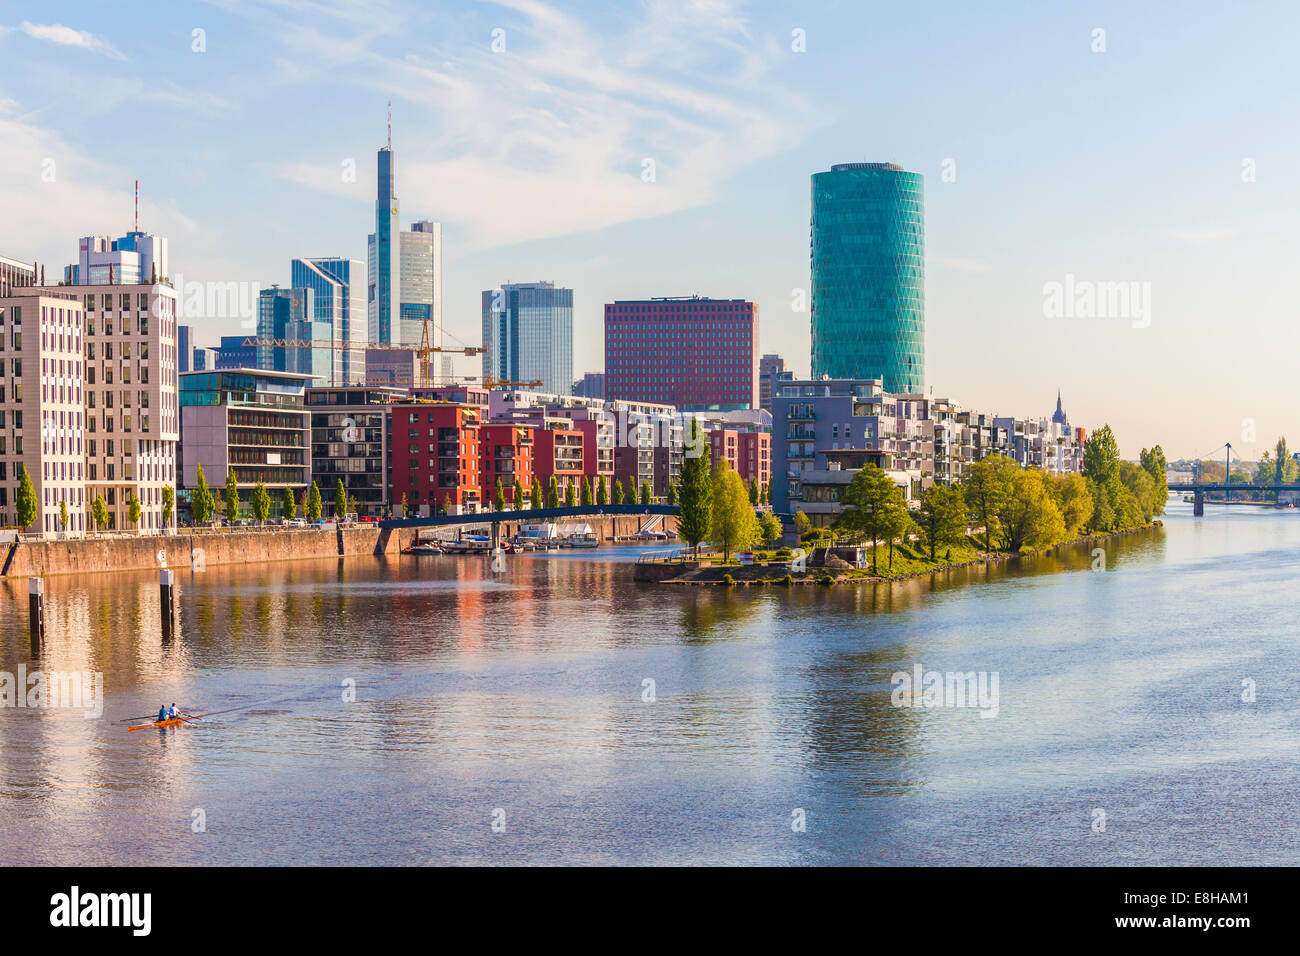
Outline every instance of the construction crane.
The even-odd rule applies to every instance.
[[[247,337],[243,343],[244,347],[347,350],[390,350],[415,352],[418,357],[419,363],[418,377],[422,387],[429,387],[431,383],[430,365],[432,353],[455,353],[471,356],[483,353],[485,349],[475,346],[465,346],[461,348],[447,348],[429,345],[428,327],[426,322],[420,345],[394,343],[356,342],[336,342],[332,339],[278,339],[263,337]]]

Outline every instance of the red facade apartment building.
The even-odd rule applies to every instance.
[[[489,423],[479,426],[480,463],[479,474],[484,505],[495,505],[496,479],[500,479],[507,507],[517,510],[527,504],[534,475],[534,429],[530,426],[507,423]],[[514,493],[516,481],[525,497],[525,505],[515,502]]]
[[[771,482],[771,434],[766,432],[751,432],[728,429],[716,429],[709,432],[711,464],[725,459],[733,470],[747,483],[752,479],[762,488]]]
[[[605,335],[606,399],[666,403],[682,409],[738,409],[758,407],[758,311],[755,303],[743,300],[719,300],[697,297],[618,301],[605,305]]]
[[[480,408],[458,404],[399,403],[392,405],[392,500],[398,502],[405,495],[408,506],[416,514],[434,514],[443,509],[457,513],[480,511],[484,496],[481,484]]]
[[[533,429],[534,447],[533,468],[545,495],[549,488],[549,481],[552,476],[556,477],[562,504],[566,485],[571,482],[575,487],[575,502],[584,474],[584,432],[577,428],[547,427]]]

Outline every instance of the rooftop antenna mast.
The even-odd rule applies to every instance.
[[[388,103],[388,113],[387,136],[388,149],[391,150],[391,99]]]
[[[135,227],[135,231],[139,232],[139,182],[137,178],[135,181],[135,208],[134,213]]]

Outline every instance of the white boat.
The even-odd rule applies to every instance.
[[[461,538],[441,541],[442,550],[449,553],[488,553],[492,548],[492,539],[485,535],[466,535]]]
[[[427,542],[413,545],[408,551],[409,554],[420,555],[429,555],[442,554],[442,548],[436,543]]]
[[[600,539],[592,532],[584,533],[575,533],[570,535],[562,541],[563,546],[573,548],[597,548],[600,544]]]

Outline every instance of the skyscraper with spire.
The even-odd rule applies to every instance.
[[[1052,417],[1052,422],[1064,427],[1068,427],[1068,418],[1062,407],[1062,400],[1060,391],[1058,388],[1058,397],[1055,410]]]
[[[396,190],[395,157],[392,146],[390,103],[387,145],[378,151],[376,215],[375,231],[368,239],[367,323],[370,341],[387,344],[420,345],[426,319],[430,324],[430,344],[436,347],[442,344],[442,223],[426,220],[415,222],[409,231],[401,231],[400,208]]]

